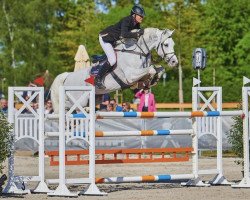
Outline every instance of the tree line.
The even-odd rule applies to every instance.
[[[90,55],[103,53],[97,37],[99,32],[107,26],[115,23],[123,17],[128,15],[133,4],[133,0],[50,0],[0,0],[0,76],[2,88],[6,91],[7,86],[24,86],[48,70],[53,77],[62,72],[74,70],[74,56],[79,45],[83,43]],[[247,0],[146,0],[140,0],[139,3],[145,7],[146,16],[142,25],[144,28],[149,27],[175,29],[174,37],[175,45],[175,50],[180,59],[182,74],[184,97],[184,102],[191,102],[192,77],[197,77],[197,72],[192,67],[192,53],[194,48],[201,47],[206,49],[208,58],[207,68],[201,72],[202,86],[223,86],[223,101],[227,102],[234,101],[239,101],[241,93],[242,77],[250,74],[250,30],[250,5]],[[167,73],[166,86],[161,82],[153,89],[157,102],[178,102],[179,78],[179,70],[166,68]],[[127,100],[131,100],[133,94],[128,90],[124,90]],[[156,64],[167,66],[164,62],[160,61]],[[46,84],[49,88],[50,81]]]

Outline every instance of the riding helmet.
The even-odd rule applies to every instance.
[[[132,9],[131,10],[131,15],[135,14],[141,16],[141,17],[145,17],[145,15],[146,15],[144,10],[142,6],[138,5],[134,5]]]

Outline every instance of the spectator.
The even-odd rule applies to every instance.
[[[115,99],[111,99],[110,102],[111,105],[113,105],[113,110],[117,112],[122,112],[122,107],[118,105]]]
[[[135,96],[138,98],[140,98],[140,103],[138,109],[139,112],[155,112],[156,110],[154,94],[151,93],[148,88],[143,89],[137,92]]]
[[[44,114],[52,114],[54,111],[52,106],[52,102],[49,98],[49,101],[48,99],[45,105],[45,109]]]
[[[30,110],[34,110],[36,113],[36,109],[34,109],[34,107],[35,103],[31,102],[29,103],[31,104],[29,104],[31,108],[31,109],[27,107],[25,107],[25,109],[20,113],[25,114],[32,114],[32,111]]]
[[[30,105],[30,106],[32,109],[27,108],[27,109],[26,113],[31,114],[33,112],[31,110],[33,109],[36,113],[36,110],[34,108],[35,103],[31,102]]]
[[[100,105],[100,110],[107,110],[107,106],[110,102],[110,96],[107,92],[106,94],[103,94],[102,99],[102,103]]]
[[[27,102],[28,100],[34,93],[34,91],[24,91],[22,97],[23,95],[23,97]],[[28,85],[28,87],[38,87],[36,85],[30,82]],[[37,99],[35,98],[31,101],[34,103],[38,102],[37,101]]]
[[[140,103],[140,98],[136,97],[136,93],[141,89],[136,89],[134,90],[133,91],[134,95],[133,104],[136,104],[136,109],[137,111]]]
[[[114,110],[113,104],[108,104],[107,107],[107,111],[109,112],[113,112]]]
[[[122,106],[123,110],[121,111],[126,112],[133,112],[134,111],[131,107],[130,103],[129,102],[125,102],[121,104],[123,105]]]
[[[36,112],[37,112],[39,108],[39,104],[38,103],[34,103],[34,106],[33,107]]]
[[[1,99],[0,102],[1,106],[0,110],[1,109],[0,111],[5,114],[7,115],[8,113],[8,101],[5,99]]]

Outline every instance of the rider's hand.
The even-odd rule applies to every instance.
[[[141,29],[137,32],[138,36],[139,37],[144,34],[144,29]]]

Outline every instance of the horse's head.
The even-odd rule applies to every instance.
[[[175,44],[172,38],[173,31],[166,29],[161,32],[161,35],[159,43],[156,49],[157,50],[157,54],[163,58],[161,59],[163,59],[167,62],[170,67],[173,67],[177,65],[178,64],[178,60],[175,54],[174,49],[174,44]]]

